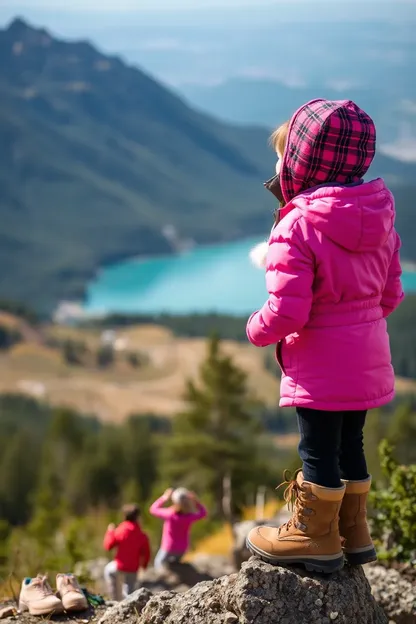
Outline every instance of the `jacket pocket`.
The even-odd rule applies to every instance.
[[[283,352],[282,354],[283,348],[283,344],[284,340],[277,342],[275,354],[276,356],[276,360],[283,374],[286,374],[286,372],[283,360]]]

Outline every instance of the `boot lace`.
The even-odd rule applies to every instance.
[[[293,474],[288,470],[284,470],[283,477],[284,481],[276,488],[276,491],[282,487],[287,486],[284,492],[284,499],[289,509],[292,513],[292,517],[285,523],[278,528],[278,536],[284,531],[289,531],[292,525],[293,526],[305,531],[306,527],[301,521],[303,512],[305,511],[302,498],[303,491],[297,480],[297,476],[302,469],[298,469]]]

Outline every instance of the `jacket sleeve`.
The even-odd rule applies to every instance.
[[[201,520],[207,516],[207,511],[204,505],[198,501],[197,504],[198,509],[197,509],[196,513],[193,514],[192,520],[195,521]]]
[[[151,506],[149,510],[150,514],[156,517],[163,519],[168,519],[172,514],[171,509],[167,508],[163,508],[163,505],[169,500],[164,496],[159,497]]]
[[[148,538],[147,534],[143,533],[143,541],[141,549],[141,567],[145,569],[147,568],[150,561],[151,554],[149,538]]]
[[[388,275],[381,301],[381,305],[384,317],[389,316],[400,304],[404,298],[404,293],[401,281],[402,270],[400,262],[400,252],[401,242],[399,236],[396,231],[396,240],[395,249],[388,272]]]
[[[290,231],[282,233],[275,232],[275,237],[270,239],[268,256],[267,261],[266,282],[269,298],[260,310],[256,312],[249,318],[246,330],[249,341],[256,346],[266,346],[277,343],[289,335],[300,330],[308,322],[312,303],[312,288],[314,277],[314,259],[310,251],[297,232],[296,223]]]
[[[116,529],[108,529],[106,533],[104,538],[104,542],[103,546],[106,551],[110,551],[118,545],[118,541],[116,531]]]

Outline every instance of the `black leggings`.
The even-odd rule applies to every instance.
[[[333,488],[341,486],[341,479],[354,480],[365,480],[368,476],[367,468],[363,446],[363,432],[367,411],[347,411],[331,412],[298,407],[297,411],[298,423],[301,436],[299,447],[299,454],[303,462],[303,472],[305,480],[320,485]]]

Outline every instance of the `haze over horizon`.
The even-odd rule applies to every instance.
[[[393,3],[388,0],[315,0],[201,0],[156,0],[75,0],[67,4],[62,0],[0,0],[0,25],[4,26],[18,15],[34,26],[45,28],[54,36],[72,41],[88,40],[106,54],[117,55],[130,64],[137,66],[186,97],[195,106],[232,122],[270,125],[281,113],[281,107],[273,111],[273,103],[292,94],[288,101],[314,93],[328,97],[357,97],[377,115],[375,108],[384,97],[390,101],[380,113],[383,140],[390,154],[413,161],[416,156],[416,141],[413,137],[416,124],[416,91],[411,78],[416,57],[414,34],[416,22],[416,0],[400,0]],[[249,86],[271,85],[272,91],[256,98]]]

